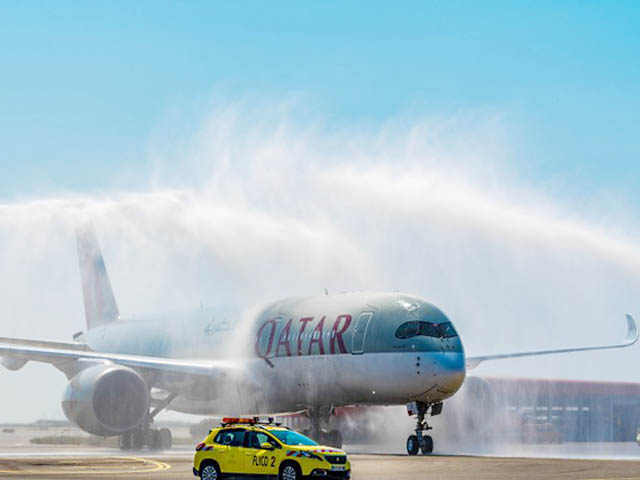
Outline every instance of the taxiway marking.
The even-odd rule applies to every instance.
[[[152,473],[171,469],[171,465],[167,463],[155,460],[136,457],[103,457],[100,461],[116,461],[130,464],[129,468],[119,468],[114,469],[104,468],[104,465],[99,465],[104,469],[100,470],[94,469],[91,464],[78,465],[72,466],[65,466],[64,464],[76,463],[75,461],[66,459],[57,463],[63,468],[50,468],[46,470],[40,469],[15,469],[9,470],[1,469],[0,474],[29,475],[116,475],[146,473]],[[143,468],[136,468],[141,466]]]

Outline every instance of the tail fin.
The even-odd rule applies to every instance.
[[[119,316],[119,311],[113,293],[93,225],[88,224],[78,228],[76,233],[78,254],[84,301],[86,322],[88,330],[117,320]]]

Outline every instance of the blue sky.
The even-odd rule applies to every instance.
[[[134,192],[130,195],[106,195],[83,207],[96,223],[122,313],[172,311],[219,303],[232,294],[257,295],[266,300],[297,294],[358,289],[405,290],[424,295],[454,318],[470,352],[478,354],[592,344],[622,336],[626,310],[639,316],[636,298],[640,283],[640,1],[311,2],[11,1],[0,1],[0,319],[2,335],[67,340],[84,325],[71,222],[78,206],[65,204],[67,193]],[[480,170],[490,180],[471,178],[454,164],[443,172],[431,164],[398,172],[394,159],[402,156],[407,127],[424,119],[464,119],[441,139],[454,142],[444,159],[479,148]],[[639,381],[634,350],[529,363],[525,360],[497,364],[491,372],[519,375]],[[58,403],[40,395],[24,395],[24,383],[59,392],[67,383],[45,366],[31,365],[18,375],[0,370],[5,419],[62,416]],[[218,109],[242,101],[258,105],[250,113],[287,103],[292,97],[298,102],[295,128],[275,140],[250,138],[253,117],[233,123],[233,115],[210,115]],[[238,149],[230,158],[256,157],[229,172],[218,162],[222,176],[197,185],[198,162],[179,156],[192,135],[206,162],[226,147]],[[169,175],[185,180],[178,192],[160,187],[149,196],[158,168],[153,155],[168,146]],[[355,159],[343,137],[361,132],[362,159]],[[375,143],[377,130],[398,118],[390,132],[399,138]],[[254,121],[257,132],[278,133],[263,127],[268,114]],[[439,150],[428,143],[415,149],[426,157]],[[325,151],[337,157],[334,165],[325,164]],[[304,128],[320,122],[320,135]],[[492,170],[497,171],[497,188],[491,189]],[[292,159],[312,166],[298,169]]]
[[[559,177],[579,190],[620,189],[638,206],[640,184],[640,6],[637,2],[512,2],[131,2],[61,2],[14,1],[0,5],[0,201],[61,191],[125,189],[142,184],[151,170],[147,149],[149,140],[172,111],[206,101],[213,90],[221,101],[253,96],[280,98],[299,94],[333,126],[378,124],[396,115],[453,115],[461,111],[505,111],[519,146],[512,161],[533,183]],[[134,173],[126,181],[122,171]]]

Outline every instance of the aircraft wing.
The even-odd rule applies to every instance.
[[[639,335],[636,324],[632,316],[628,314],[626,315],[627,323],[627,333],[624,342],[618,344],[597,346],[560,349],[510,353],[480,356],[472,356],[466,358],[466,365],[467,369],[472,369],[476,367],[481,363],[488,360],[495,360],[522,357],[544,355],[585,351],[621,348],[636,344]]]
[[[91,350],[83,344],[52,342],[33,340],[26,340],[0,337],[0,362],[10,369],[19,369],[28,361],[34,361],[52,364],[64,372],[71,372],[78,370],[72,365],[79,361],[100,362],[117,364],[138,369],[142,369],[166,373],[202,376],[214,379],[225,377],[240,367],[232,362],[215,360],[183,359],[121,354],[97,352]]]

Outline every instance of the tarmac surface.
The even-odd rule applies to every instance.
[[[640,448],[635,442],[617,443],[566,443],[559,445],[521,445],[510,444],[494,445],[470,442],[473,446],[437,444],[436,455],[410,457],[404,453],[402,442],[389,442],[379,445],[345,445],[352,463],[352,479],[357,480],[377,480],[470,479],[474,480],[529,479],[583,479],[588,480],[621,479],[640,479]],[[32,439],[45,436],[78,438],[79,430],[71,428],[18,427],[0,431],[0,479],[89,479],[93,480],[114,479],[192,479],[193,441],[185,441],[166,452],[122,452],[114,446],[33,444]],[[187,436],[187,430],[174,429],[179,439]]]
[[[511,458],[453,456],[410,457],[406,455],[381,455],[355,454],[350,456],[352,463],[352,478],[356,480],[374,479],[387,480],[458,479],[489,480],[512,479],[640,479],[640,461],[620,460],[595,460],[573,459]],[[111,479],[144,479],[148,478],[167,479],[193,479],[191,457],[186,455],[96,456],[29,456],[0,458],[0,478],[27,479],[89,478],[94,480]]]

